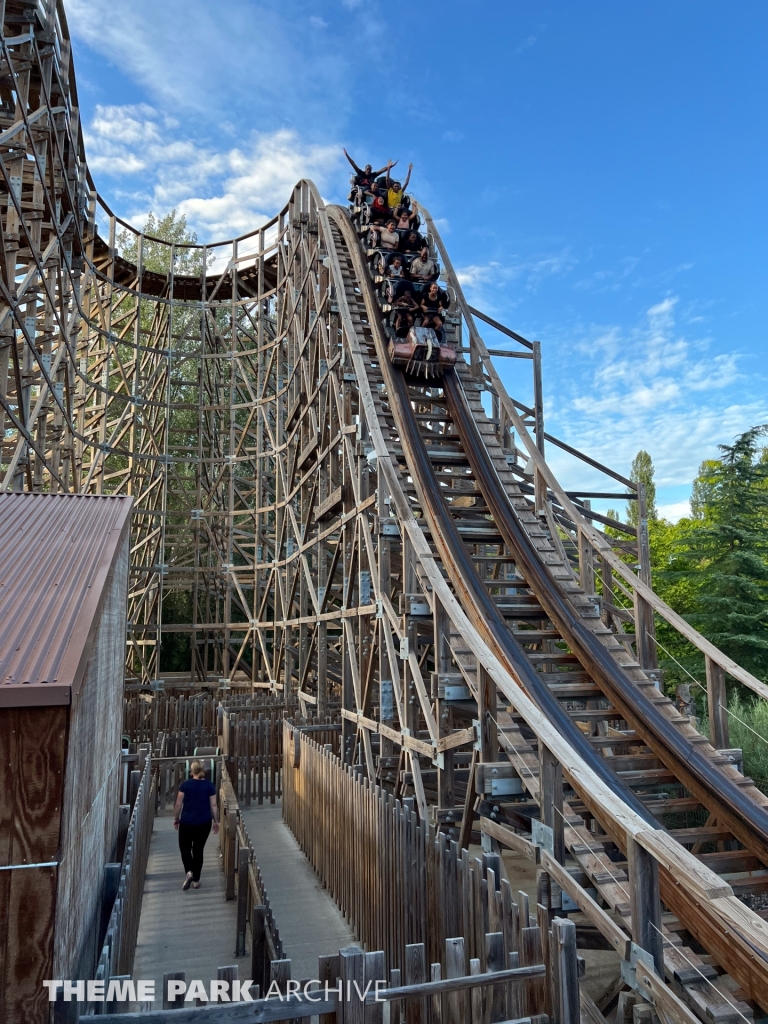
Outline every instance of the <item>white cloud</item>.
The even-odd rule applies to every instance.
[[[690,485],[703,459],[717,456],[717,444],[768,418],[768,404],[759,390],[750,395],[739,372],[739,353],[718,354],[711,351],[711,339],[685,337],[674,320],[678,298],[669,295],[649,308],[643,323],[631,331],[616,326],[588,329],[575,344],[569,339],[556,348],[552,342],[544,348],[545,381],[553,391],[545,397],[549,429],[575,447],[626,476],[638,449],[647,449],[655,462],[657,486]],[[570,487],[597,485],[600,477],[583,465],[551,449],[561,481]],[[678,504],[669,506],[669,515],[678,513]]]
[[[483,265],[471,265],[461,268],[457,268],[456,273],[457,278],[462,287],[475,288],[481,284],[488,281],[497,274],[500,264],[495,262]]]
[[[218,125],[223,117],[245,117],[265,128],[288,122],[310,129],[322,116],[324,125],[333,122],[332,130],[340,126],[346,114],[349,90],[345,87],[349,70],[345,37],[325,34],[316,39],[325,21],[316,15],[308,18],[305,7],[290,0],[278,5],[250,0],[233,0],[216,4],[198,0],[67,0],[67,16],[76,46],[83,43],[109,61],[146,91],[151,100],[163,108],[190,112],[209,125]],[[335,96],[334,104],[327,104],[327,95]]]
[[[673,523],[677,523],[681,518],[690,517],[691,512],[690,507],[690,503],[687,499],[683,501],[674,503],[659,505],[657,509],[659,517],[667,520]]]
[[[545,278],[567,274],[576,265],[577,261],[568,248],[556,253],[539,255],[520,260],[516,257],[511,257],[509,262],[491,261],[484,264],[473,264],[456,269],[457,277],[462,286],[476,293],[470,296],[473,303],[482,300],[487,308],[491,308],[493,304],[491,292],[513,282],[517,282],[527,290],[534,292]]]
[[[242,145],[223,150],[175,137],[176,123],[147,104],[124,106],[99,106],[85,136],[90,168],[120,180],[123,205],[128,207],[128,217],[139,223],[150,209],[160,215],[175,207],[184,213],[203,241],[233,236],[258,226],[287,202],[293,185],[302,178],[312,178],[321,190],[328,185],[340,168],[342,159],[340,146],[306,144],[293,132],[284,129],[269,133],[253,132]]]

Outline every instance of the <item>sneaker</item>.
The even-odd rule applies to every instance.
[[[201,885],[200,881],[196,881],[198,882],[192,882],[192,888],[197,889],[199,889]]]
[[[192,873],[188,871],[183,884],[182,889],[187,891],[192,883]]]

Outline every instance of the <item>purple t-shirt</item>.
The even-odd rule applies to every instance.
[[[207,779],[199,779],[189,778],[180,784],[179,789],[184,795],[184,800],[180,820],[183,825],[199,825],[204,824],[212,820],[212,815],[210,805],[210,797],[216,795],[216,790],[213,784]]]

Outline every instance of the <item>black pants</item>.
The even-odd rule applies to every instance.
[[[178,833],[179,847],[185,871],[192,872],[193,881],[199,881],[203,863],[204,847],[211,830],[212,822],[208,821],[207,823],[194,825],[180,823]]]

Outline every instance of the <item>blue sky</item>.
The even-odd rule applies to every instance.
[[[69,0],[68,11],[89,160],[99,189],[117,212],[140,224],[148,210],[182,209],[202,239],[224,238],[256,226],[282,206],[299,176],[313,177],[327,200],[343,201],[348,178],[340,147],[345,144],[359,162],[413,161],[412,191],[436,217],[471,302],[543,346],[547,429],[625,473],[639,447],[649,449],[656,466],[660,506],[673,518],[682,513],[698,464],[752,423],[768,422],[766,315],[766,65],[768,6],[762,1],[626,0],[383,3],[378,0],[289,0],[267,4],[236,0],[213,4],[198,0]],[[501,365],[511,392],[525,401],[530,389],[517,359]],[[597,481],[554,459],[567,486],[593,486]]]

